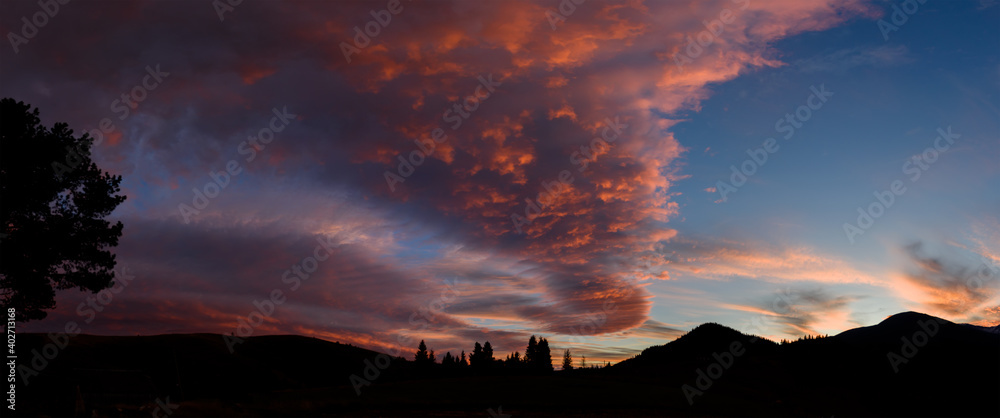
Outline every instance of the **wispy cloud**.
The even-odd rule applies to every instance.
[[[997,308],[1000,307],[1000,267],[993,263],[995,255],[991,254],[984,255],[965,250],[956,245],[928,246],[924,242],[918,241],[903,247],[904,253],[908,256],[910,263],[903,276],[904,280],[915,287],[921,294],[917,295],[918,302],[931,312],[957,320],[970,322],[989,321],[995,322],[1000,321]]]
[[[680,237],[660,246],[659,254],[665,262],[666,270],[677,275],[713,279],[750,278],[773,283],[808,282],[825,283],[857,283],[880,286],[886,283],[884,279],[854,267],[846,260],[825,254],[815,249],[804,246],[788,247],[765,242],[741,242],[703,237]]]
[[[845,73],[858,67],[866,67],[880,68],[913,62],[908,49],[905,45],[882,45],[874,46],[846,48],[795,61],[790,65],[805,73],[831,72],[836,73]]]
[[[820,287],[811,288],[787,288],[749,305],[724,305],[730,309],[753,313],[764,319],[751,322],[756,326],[764,325],[769,329],[753,330],[755,332],[777,331],[787,336],[817,335],[823,330],[843,330],[849,327],[849,304],[859,299],[859,296],[843,295],[835,295],[828,290]]]

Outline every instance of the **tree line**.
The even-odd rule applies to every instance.
[[[456,356],[447,351],[441,360],[439,367],[450,369],[468,369],[480,371],[497,370],[531,373],[548,373],[553,371],[551,349],[548,341],[543,337],[532,335],[529,339],[523,356],[518,350],[501,359],[495,357],[493,348],[489,340],[483,343],[475,342],[472,352],[468,354],[463,350]],[[438,364],[434,350],[428,350],[425,340],[421,340],[414,355],[414,361],[418,366],[429,367]],[[562,370],[574,370],[572,352],[567,348],[562,355]],[[586,367],[585,356],[580,367]]]

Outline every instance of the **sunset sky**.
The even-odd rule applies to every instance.
[[[126,226],[116,253],[127,284],[96,311],[81,290],[62,291],[47,319],[27,324],[24,331],[50,332],[74,320],[89,334],[236,333],[238,324],[277,288],[286,297],[251,335],[302,334],[389,352],[405,334],[425,341],[437,353],[471,351],[474,341],[490,341],[499,357],[524,348],[530,334],[546,336],[554,350],[570,348],[589,359],[617,361],[711,321],[778,340],[872,325],[895,313],[916,310],[958,322],[996,324],[1000,319],[1000,10],[998,1],[758,0],[571,2],[477,1],[280,2],[247,0],[231,8],[226,1],[68,2],[39,25],[24,23],[45,10],[36,0],[0,2],[0,27],[8,42],[0,48],[0,94],[37,106],[44,124],[67,123],[77,133],[100,132],[93,159],[105,170],[120,175],[126,200],[111,216]],[[285,272],[304,263],[316,269],[305,279]]]

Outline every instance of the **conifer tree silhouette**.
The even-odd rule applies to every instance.
[[[475,342],[474,349],[470,356],[469,361],[470,367],[479,369],[483,367],[482,358],[483,360],[483,348],[479,342]]]
[[[562,369],[565,370],[572,370],[573,368],[572,361],[572,357],[571,353],[569,349],[566,349],[564,353],[563,358]]]
[[[538,342],[538,361],[537,370],[544,372],[549,372],[553,371],[552,361],[551,356],[550,348],[548,342],[545,338],[540,338]]]
[[[489,341],[485,341],[483,348],[483,362],[485,367],[491,367],[495,360],[492,346]]]
[[[537,362],[537,341],[534,335],[532,335],[529,340],[524,359],[527,364],[531,367]]]
[[[415,354],[415,362],[419,364],[424,364],[428,363],[429,357],[426,345],[424,341],[425,340],[421,340],[418,346],[418,350]]]
[[[38,109],[5,97],[0,104],[0,249],[0,306],[15,309],[15,320],[21,322],[46,318],[48,311],[56,307],[55,290],[76,289],[96,293],[113,285],[115,278],[116,255],[110,250],[118,245],[123,229],[123,223],[105,220],[126,198],[119,194],[122,178],[101,170],[90,158],[94,140],[88,133],[76,138],[66,123],[57,123],[50,128],[41,123]]]

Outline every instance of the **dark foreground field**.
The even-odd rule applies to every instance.
[[[126,337],[76,336],[19,392],[18,413],[31,416],[456,416],[592,416],[1000,416],[1000,336],[995,330],[952,323],[915,312],[892,316],[876,326],[854,329],[832,337],[781,344],[754,338],[717,324],[705,324],[673,342],[649,348],[633,358],[607,368],[529,375],[500,370],[484,371],[416,367],[413,362],[396,359],[357,394],[349,376],[363,377],[367,361],[374,361],[378,353],[352,346],[297,336],[252,337],[230,353],[221,335],[203,334]],[[31,334],[18,336],[22,354],[41,349],[50,339],[45,335]],[[23,365],[32,360],[21,355]]]

